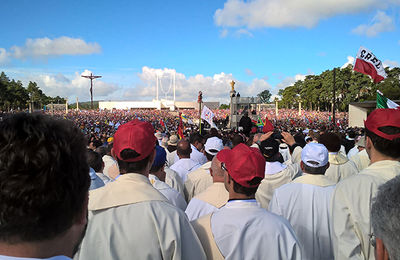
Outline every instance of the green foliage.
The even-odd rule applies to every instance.
[[[231,107],[229,105],[225,104],[221,104],[219,108],[220,109],[228,109]]]
[[[336,88],[335,92],[336,100],[336,106],[339,111],[347,111],[349,103],[354,102],[359,102],[376,99],[376,90],[378,89],[388,98],[394,100],[400,99],[400,68],[385,69],[388,76],[385,80],[375,85],[368,76],[352,70],[352,66],[350,65],[342,69],[336,68]],[[310,110],[318,110],[327,111],[331,110],[333,101],[333,70],[327,70],[318,75],[309,75],[303,80],[299,80],[292,85],[278,91],[278,94],[283,98],[279,106],[287,108],[296,108],[300,99],[304,108]]]
[[[260,98],[262,104],[263,103],[269,103],[269,100],[271,96],[271,94],[269,90],[265,90],[261,92],[256,96]]]
[[[6,111],[11,109],[18,110],[22,110],[27,109],[30,103],[32,104],[34,109],[41,109],[45,105],[52,103],[57,103],[61,104],[66,102],[65,99],[58,96],[54,98],[52,97],[46,96],[38,86],[36,82],[29,82],[27,88],[24,88],[22,82],[9,79],[4,72],[1,72],[0,77],[0,110]]]
[[[90,110],[91,108],[91,102],[89,101],[85,102],[79,102],[79,109],[82,110]],[[99,107],[99,101],[93,101],[93,109],[98,109]],[[68,105],[69,109],[76,109],[76,103],[75,103]]]

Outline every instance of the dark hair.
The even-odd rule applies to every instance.
[[[120,156],[121,156],[123,160],[120,160],[118,157],[117,160],[119,168],[121,174],[130,173],[141,173],[145,168],[149,162],[150,158],[150,155],[140,161],[132,162],[122,161],[125,160],[132,159],[141,155],[134,150],[130,149],[125,149],[121,151]]]
[[[365,129],[366,136],[368,136],[371,140],[376,150],[381,153],[392,158],[399,158],[400,156],[400,138],[398,138],[391,140],[386,139],[379,136],[372,132],[366,128]],[[383,127],[379,127],[378,130],[388,135],[400,133],[400,128],[391,126],[385,126]]]
[[[96,140],[93,140],[93,146],[96,148],[100,147],[100,145],[101,147],[103,143],[99,140],[98,139],[94,139]]]
[[[245,187],[234,181],[232,177],[230,177],[233,182],[234,183],[233,188],[236,193],[244,194],[247,196],[251,196],[255,194],[259,186],[251,188]],[[262,179],[261,177],[255,177],[250,181],[248,181],[248,184],[253,185],[258,185],[261,183]]]
[[[99,146],[101,147],[96,148],[95,152],[100,153],[98,154],[102,157],[101,158],[105,155],[107,154],[107,147],[103,146]]]
[[[54,118],[39,114],[27,114],[22,113],[11,116],[0,123],[0,230],[0,240],[8,243],[41,241],[51,239],[68,230],[82,213],[90,185],[89,168],[86,161],[86,140],[81,132],[71,121]]]
[[[111,156],[111,151],[113,147],[113,143],[109,143],[107,146],[106,150],[106,154],[110,156]]]
[[[90,168],[91,167],[95,172],[99,172],[101,171],[103,167],[103,163],[101,155],[97,152],[94,151],[90,149],[87,149],[88,154],[87,155],[87,162]]]
[[[177,148],[177,154],[179,154],[181,156],[189,158],[192,151],[190,144],[188,145],[184,145],[182,148],[182,145],[178,145]],[[182,149],[185,148],[187,149]]]
[[[165,162],[164,164],[159,165],[155,166],[153,164],[150,170],[150,173],[158,172],[163,166],[164,168]]]
[[[205,150],[205,155],[208,161],[212,161],[215,156],[216,155],[212,155],[210,154],[206,151]]]
[[[331,132],[321,135],[320,137],[318,141],[318,142],[322,144],[327,148],[329,152],[338,152],[340,149],[341,145],[341,141],[340,137],[336,134]]]
[[[241,143],[245,143],[243,142],[245,141],[242,135],[238,134],[236,134],[232,139],[232,143],[233,147],[234,147]]]
[[[309,166],[303,162],[303,166],[304,168],[303,170],[305,173],[319,175],[324,175],[327,169],[328,169],[327,165],[322,166],[318,167],[313,167]]]
[[[197,132],[192,134],[191,133],[189,140],[190,143],[194,145],[197,142],[203,143],[204,139],[204,137],[198,133]]]

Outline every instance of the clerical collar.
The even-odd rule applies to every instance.
[[[229,199],[228,202],[234,201],[238,201],[253,202],[254,201],[255,203],[256,199],[252,198],[248,198],[246,199]]]

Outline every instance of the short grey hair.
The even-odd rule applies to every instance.
[[[400,259],[400,246],[399,248],[400,240],[400,175],[380,186],[379,186],[377,195],[373,203],[371,211],[371,222],[375,236],[381,239],[389,254],[390,259]]]

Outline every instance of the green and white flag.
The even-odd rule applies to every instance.
[[[396,109],[396,108],[400,109],[399,105],[394,102],[391,100],[383,96],[383,95],[378,89],[377,92],[377,103],[376,108],[391,108]]]

